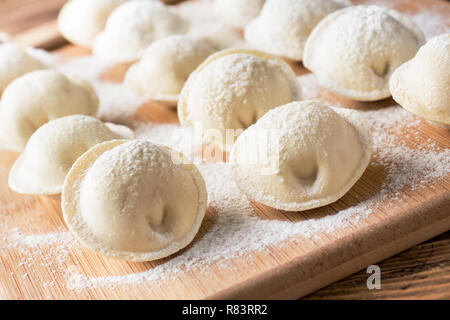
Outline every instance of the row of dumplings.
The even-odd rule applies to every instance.
[[[395,11],[377,6],[353,6],[346,0],[214,0],[215,14],[232,27],[244,29],[244,37],[250,47],[293,61],[303,61],[303,65],[315,74],[320,85],[332,93],[357,101],[373,101],[387,98],[392,95],[395,100],[408,110],[444,127],[449,125],[448,72],[448,34],[437,37],[421,50],[414,63],[404,64],[414,57],[425,41],[422,31],[407,17]],[[189,23],[174,10],[156,1],[98,0],[91,1],[71,0],[63,7],[58,20],[60,29],[63,35],[72,42],[92,49],[95,55],[121,63],[136,63],[129,69],[124,82],[128,88],[148,98],[176,105],[184,83],[192,71],[215,50],[209,42],[184,35],[189,28]],[[426,77],[419,76],[418,72],[426,73]],[[400,76],[408,72],[411,76]],[[402,65],[402,70],[394,73]],[[427,87],[433,88],[430,93]]]
[[[106,256],[137,261],[145,261],[165,257],[183,248],[192,241],[199,229],[206,210],[207,196],[204,180],[195,165],[170,148],[139,140],[133,140],[133,133],[126,127],[103,123],[94,117],[98,108],[98,99],[93,89],[82,80],[68,77],[51,70],[30,71],[12,81],[5,89],[0,104],[0,115],[3,137],[14,150],[23,151],[11,169],[9,183],[12,189],[22,193],[52,195],[61,193],[64,218],[72,232],[90,248]],[[124,84],[140,93],[164,101],[177,101],[180,123],[189,127],[201,122],[205,129],[215,129],[220,135],[205,138],[205,143],[223,144],[227,129],[239,132],[236,142],[230,145],[230,167],[233,178],[241,190],[252,199],[278,209],[297,211],[319,207],[334,202],[349,190],[362,175],[370,160],[372,145],[369,126],[357,111],[331,107],[315,101],[301,101],[302,90],[290,66],[276,55],[256,50],[229,49],[212,54],[213,49],[200,40],[180,35],[172,35],[153,42],[143,52],[142,59],[130,67]],[[439,61],[428,73],[428,85],[433,84],[433,91],[444,103],[448,102],[448,78],[435,78],[448,61],[448,34],[433,39],[418,51],[416,58],[407,63],[406,71]],[[249,163],[246,154],[260,131],[275,130],[279,133],[279,139],[268,144],[268,149],[273,150],[279,164],[277,171],[271,174],[262,174],[261,163]],[[364,19],[350,18],[356,23],[375,25],[359,36],[363,38],[378,39],[391,22],[378,18],[385,9],[352,6],[375,17]],[[406,74],[407,80],[397,80],[404,96],[417,93],[402,86],[415,78]],[[363,49],[361,56],[348,55],[361,69],[365,69]],[[171,90],[151,92],[161,83]],[[183,159],[182,163],[174,162],[173,154]],[[154,70],[164,76],[155,79]],[[436,60],[436,52],[444,58]],[[373,64],[370,69],[379,70]]]

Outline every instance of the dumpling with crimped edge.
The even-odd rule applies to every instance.
[[[303,57],[304,46],[309,35],[318,22],[330,13],[348,6],[349,2],[342,0],[267,0],[259,16],[249,22],[245,29],[245,39],[255,48],[296,61],[301,61]]]
[[[301,87],[292,70],[283,60],[277,57],[260,51],[248,50],[229,49],[213,54],[191,74],[182,90],[178,105],[178,114],[181,124],[193,127],[200,124],[204,130],[203,138],[206,143],[217,143],[226,147],[234,142],[226,139],[231,129],[235,136],[254,123],[269,110],[276,107],[301,98]]]
[[[22,194],[47,195],[56,195],[61,193],[65,177],[76,160],[81,155],[94,145],[109,140],[135,137],[129,128],[121,128],[117,125],[110,126],[93,117],[81,115],[73,115],[52,120],[40,127],[30,138],[24,151],[15,162],[11,169],[9,176],[9,185],[12,190]]]
[[[226,24],[232,27],[236,28],[243,29],[251,19],[258,15],[262,8],[264,4],[265,0],[214,0],[214,10],[216,15]]]
[[[290,103],[271,110],[240,136],[233,147],[230,156],[230,162],[232,177],[242,191],[253,200],[274,208],[290,211],[301,211],[326,205],[339,199],[352,187],[361,176],[369,164],[372,150],[372,140],[369,126],[358,111],[342,108],[335,108],[315,101],[291,102]]]
[[[7,86],[15,79],[29,72],[41,69],[46,69],[43,63],[37,59],[28,54],[24,49],[14,44],[10,43],[0,44],[0,97]]]
[[[370,6],[355,6],[340,10],[330,14],[315,27],[306,43],[303,59],[304,66],[313,72],[316,76],[320,85],[334,93],[352,99],[362,101],[373,101],[390,97],[389,82],[390,77],[396,68],[413,57],[424,41],[424,35],[410,19],[395,11],[372,5]]]
[[[134,261],[148,261],[166,257],[184,248],[193,240],[199,229],[205,214],[207,202],[207,194],[204,180],[196,166],[172,149],[143,140],[134,140],[130,141],[116,140],[99,144],[89,150],[76,161],[66,178],[62,198],[62,204],[64,219],[69,228],[82,243],[99,254],[113,258]]]
[[[99,106],[99,99],[90,84],[81,79],[72,77],[70,78],[54,70],[38,70],[26,74],[16,79],[5,89],[0,102],[0,137],[6,148],[20,152],[24,149],[27,142],[31,135],[41,126],[45,123],[53,119],[74,114],[80,114],[96,116]]]
[[[133,91],[150,99],[163,102],[172,105],[176,105],[182,88],[186,80],[199,64],[215,51],[206,42],[182,35],[174,35],[163,39],[155,41],[145,51],[141,60],[129,68],[124,79],[124,84]]]
[[[108,17],[114,9],[128,0],[70,0],[64,4],[58,16],[58,27],[62,35],[70,42],[83,47],[90,48],[94,39],[104,28]]]
[[[390,80],[390,88],[394,100],[407,110],[439,126],[450,129],[450,33],[446,33],[432,38],[423,46],[419,50],[414,58],[400,66],[393,74]]]
[[[164,4],[154,1],[145,1],[135,0],[126,2],[115,9],[108,18],[105,28],[95,39],[93,45],[93,51],[94,55],[119,63],[130,63],[139,59],[142,55],[145,49],[154,41],[168,36],[174,34],[183,34],[188,30],[189,23],[178,15]]]

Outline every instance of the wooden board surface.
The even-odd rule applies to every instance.
[[[178,277],[161,282],[148,282],[137,285],[104,286],[79,291],[70,289],[67,274],[53,271],[63,269],[92,278],[125,275],[141,272],[163,265],[172,258],[150,263],[129,263],[99,257],[87,249],[77,247],[71,248],[68,254],[53,255],[54,247],[46,246],[31,249],[0,247],[0,298],[140,298],[296,298],[311,292],[372,264],[443,232],[450,228],[450,177],[429,183],[418,190],[402,190],[403,203],[384,203],[379,205],[369,219],[319,240],[297,239],[263,252],[256,252],[244,259],[236,258],[228,262],[232,268],[223,268],[220,261],[203,270],[193,270],[181,271]],[[17,155],[11,152],[0,151],[0,232],[9,232],[17,226],[24,235],[45,234],[65,229],[58,200],[41,197],[22,196],[15,194],[8,189],[6,181],[9,168]],[[255,209],[262,218],[286,221],[304,221],[333,213],[351,206],[377,192],[385,179],[384,167],[372,164],[362,178],[346,196],[335,204],[326,207],[297,214],[281,212],[256,204]],[[153,103],[148,103],[138,109],[135,118],[142,121],[161,122],[177,122],[175,111]],[[420,139],[410,143],[416,146],[424,145],[429,137],[443,148],[450,148],[450,137],[448,132],[433,127],[421,121],[413,130],[419,131]],[[390,99],[377,103],[355,103],[321,91],[319,94],[333,101],[363,110],[373,109],[394,104]],[[449,276],[440,277],[439,285],[433,284],[435,297],[449,297]],[[216,216],[210,207],[198,239],[202,237],[214,223]],[[61,55],[68,57],[87,53],[86,51],[68,46],[60,50]],[[398,9],[405,11],[417,10],[414,1],[401,2]],[[123,69],[118,68],[110,71],[106,77],[117,80],[123,75]],[[338,284],[335,297],[359,297],[344,290]],[[307,72],[300,66],[294,66],[299,74]],[[326,294],[317,293],[309,297],[324,298]],[[408,132],[403,132],[402,138],[407,139]],[[50,258],[60,258],[64,261],[55,261]],[[400,297],[394,294],[389,297]]]

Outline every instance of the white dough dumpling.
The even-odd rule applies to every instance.
[[[182,90],[178,105],[178,114],[181,124],[193,127],[200,123],[206,133],[203,137],[204,141],[227,145],[231,145],[234,141],[227,141],[227,130],[234,130],[234,134],[238,136],[238,131],[242,131],[254,123],[268,111],[272,108],[301,99],[301,88],[291,68],[279,58],[259,51],[230,49],[222,51],[212,55],[191,74]]]
[[[319,84],[333,93],[352,99],[362,101],[373,101],[390,97],[389,82],[390,77],[396,68],[413,57],[424,41],[424,35],[410,19],[395,11],[371,5],[372,6],[355,6],[337,11],[329,15],[320,22],[312,32],[306,43],[303,59],[304,66],[313,72],[317,77]]]
[[[301,61],[303,56],[304,47],[307,39],[313,29],[317,24],[321,20],[330,13],[343,8],[349,3],[344,0],[267,0],[259,16],[252,20],[245,29],[245,39],[256,48],[277,55],[293,60]]]
[[[207,195],[204,180],[196,167],[174,150],[143,140],[124,141],[119,139],[96,145],[78,159],[70,171],[66,179],[62,196],[62,207],[65,220],[70,229],[82,243],[99,254],[114,258],[135,261],[148,261],[166,257],[184,248],[193,240],[199,229],[206,211]]]
[[[215,0],[214,5],[215,14],[225,23],[235,28],[243,29],[251,19],[258,15],[262,8],[264,4],[265,0]]]
[[[133,91],[150,99],[161,101],[174,105],[176,105],[180,93],[184,84],[189,76],[214,50],[205,42],[187,36],[179,35],[174,35],[163,39],[155,41],[145,51],[141,60],[129,68],[124,81],[125,85]]]
[[[99,105],[99,100],[93,88],[86,81],[76,78],[70,78],[56,71],[50,70],[38,70],[26,74],[16,79],[7,87],[3,93],[0,105],[0,138],[8,149],[16,151],[22,151],[31,135],[41,126],[52,119],[74,114],[81,114],[95,116],[97,113]]]
[[[104,141],[124,138],[118,125],[112,127],[93,117],[81,115],[73,115],[56,119],[49,122],[40,127],[30,138],[23,153],[19,157],[12,167],[9,176],[9,185],[11,189],[19,193],[25,194],[44,195],[55,195],[61,193],[65,177],[76,160],[80,156],[91,147],[99,143]]]
[[[10,43],[0,44],[0,97],[7,86],[15,79],[29,72],[45,68],[44,64],[40,61],[29,54],[25,50],[18,46],[14,44]]]
[[[145,49],[153,42],[173,34],[182,34],[186,32],[189,26],[188,22],[179,16],[169,8],[160,2],[152,1],[142,1],[136,0],[126,2],[115,9],[108,18],[105,28],[95,39],[93,45],[93,49],[94,55],[113,61],[120,63],[130,63],[139,59],[142,55]]]
[[[369,126],[358,111],[342,108],[331,107],[315,101],[293,102],[270,111],[242,134],[233,146],[230,157],[232,176],[241,190],[253,200],[274,208],[290,211],[301,211],[326,205],[339,199],[353,186],[367,168],[371,156],[372,140]]]
[[[440,126],[450,129],[450,33],[446,33],[435,37],[431,39],[422,47],[419,50],[414,58],[400,66],[393,74],[390,81],[390,88],[394,100],[407,110]]]
[[[83,47],[90,48],[94,39],[104,28],[108,17],[115,8],[127,1],[128,0],[70,0],[64,5],[59,14],[58,19],[58,27],[63,36],[70,42]]]

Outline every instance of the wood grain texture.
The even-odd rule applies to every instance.
[[[103,258],[82,247],[72,248],[62,262],[47,259],[54,256],[51,247],[36,248],[42,251],[38,257],[28,252],[0,247],[0,298],[25,299],[100,299],[197,298],[295,298],[307,294],[436,235],[450,229],[450,176],[438,183],[432,183],[419,190],[403,190],[404,202],[393,207],[386,202],[379,206],[369,221],[354,225],[336,234],[317,240],[299,238],[286,243],[283,248],[273,247],[270,252],[257,252],[247,259],[232,259],[230,268],[223,268],[216,264],[207,268],[214,271],[196,270],[183,270],[176,279],[169,279],[163,283],[153,282],[136,285],[122,285],[114,288],[102,287],[79,291],[68,289],[69,273],[78,273],[91,277],[125,275],[145,271],[163,264],[172,258],[146,263],[131,263]],[[425,243],[379,264],[382,271],[382,291],[369,291],[365,285],[367,275],[363,271],[308,296],[307,299],[364,298],[449,298],[450,276],[450,239],[447,231],[446,236],[439,237],[434,241]],[[9,169],[18,154],[0,150],[0,234],[18,226],[22,232],[40,234],[65,228],[58,199],[17,195],[8,189],[6,182]],[[379,189],[385,177],[384,168],[377,166],[369,166],[368,170],[352,190],[339,201],[322,209],[310,210],[300,214],[281,212],[255,203],[254,207],[263,219],[275,219],[283,221],[298,221],[324,216],[349,207],[370,196]],[[150,101],[138,109],[135,116],[136,120],[167,123],[177,122],[176,114],[173,110]],[[450,147],[450,133],[421,122],[417,129],[421,133],[421,143],[430,138],[444,148]],[[391,99],[375,103],[359,103],[338,97],[324,91],[323,95],[330,99],[357,109],[370,110],[394,104]],[[442,2],[437,1],[419,1],[399,2],[399,10],[423,10],[423,2],[434,3]],[[201,238],[216,220],[214,209],[210,207],[197,239]],[[67,46],[58,52],[65,57],[87,54],[88,50]],[[104,73],[104,78],[119,81],[125,72],[122,66]],[[55,268],[44,266],[60,264],[67,272],[52,273]],[[19,265],[28,255],[32,255],[33,261],[27,264]],[[298,74],[307,73],[300,65],[294,65]],[[51,20],[40,24],[49,26],[48,30],[54,31]],[[33,29],[24,34],[42,34]],[[53,281],[53,285],[42,285]]]

